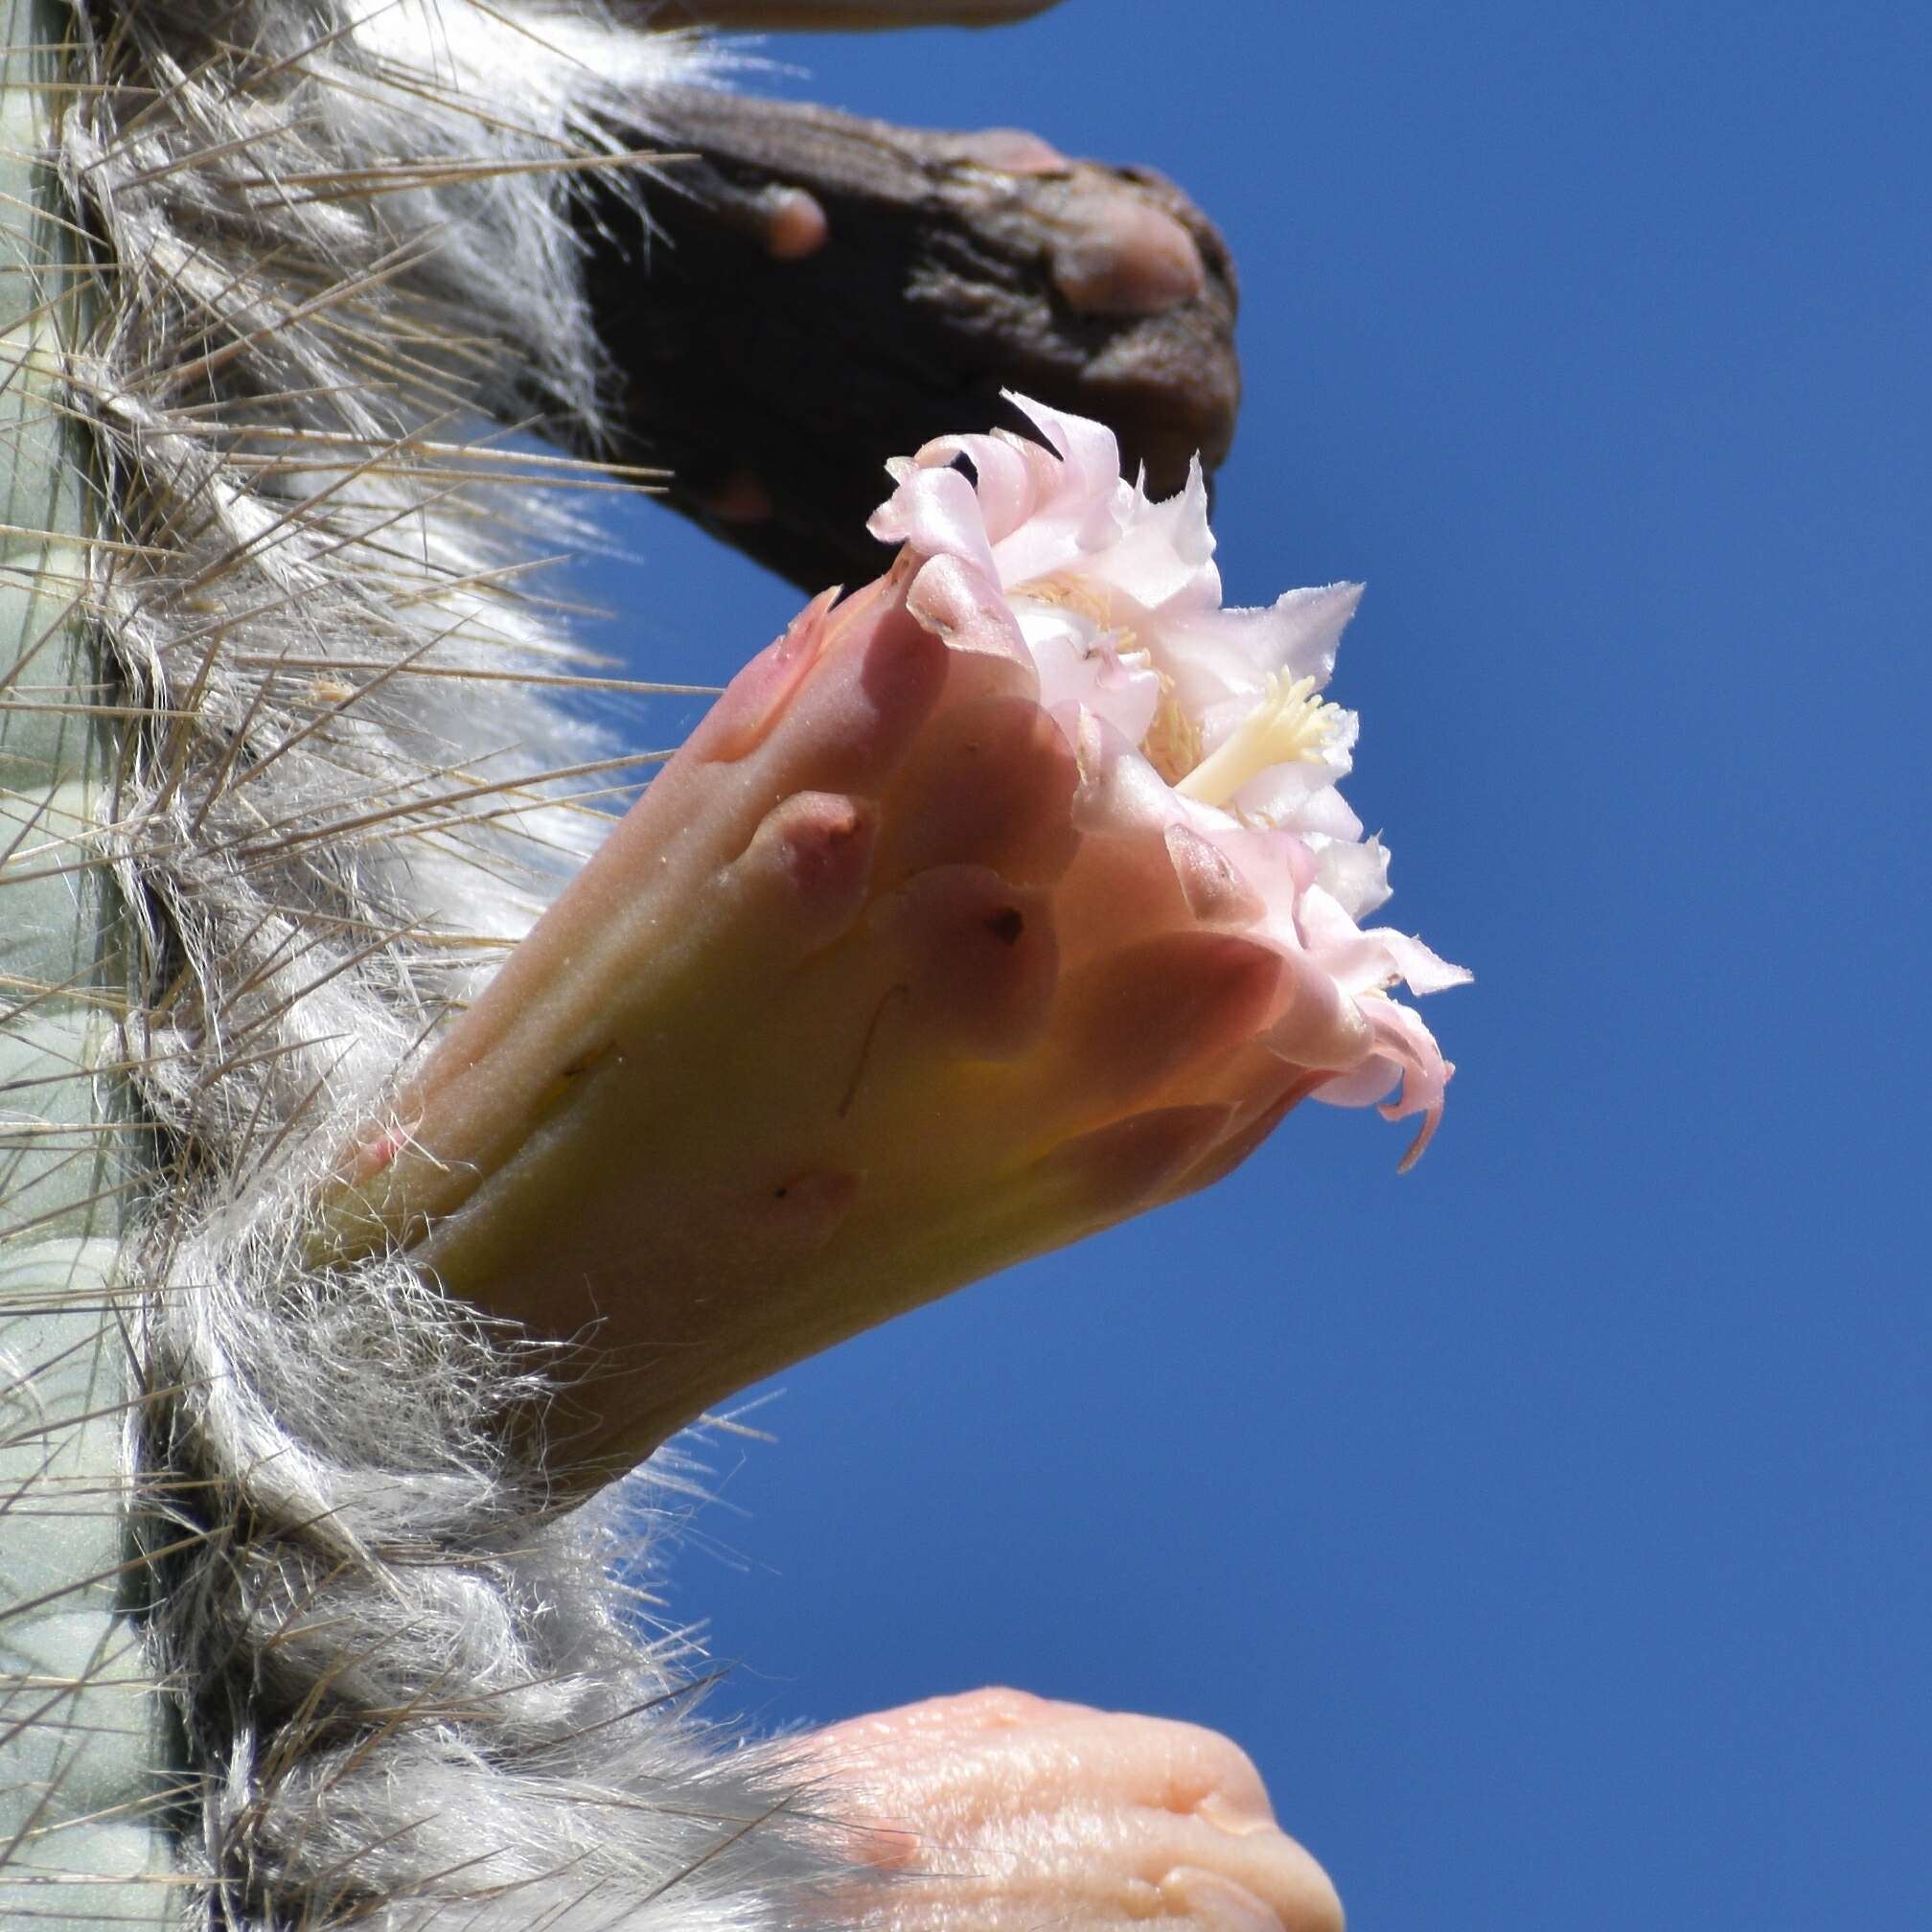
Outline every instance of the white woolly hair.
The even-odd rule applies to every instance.
[[[536,486],[582,473],[502,432],[561,412],[595,431],[600,376],[569,205],[587,166],[623,168],[656,86],[717,72],[698,41],[618,27],[587,9],[472,0],[111,0],[76,23],[80,81],[59,126],[58,171],[96,247],[93,329],[71,367],[71,399],[98,441],[95,610],[134,716],[114,816],[114,867],[145,949],[127,1055],[160,1154],[139,1237],[147,1398],[132,1435],[151,1577],[144,1617],[178,1709],[190,1796],[177,1821],[203,1921],[227,1926],[749,1928],[820,1920],[852,1883],[830,1834],[810,1824],[781,1748],[737,1748],[692,1714],[694,1651],[615,1571],[669,1516],[639,1484],[565,1513],[498,1427],[506,1409],[540,1397],[544,1364],[387,1259],[338,1274],[306,1271],[295,1250],[301,1196],[407,1060],[597,842],[620,763],[575,696],[585,665],[528,568],[557,539],[561,514]]]

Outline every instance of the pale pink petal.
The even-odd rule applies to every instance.
[[[1083,504],[1111,507],[1121,482],[1118,444],[1111,429],[1101,424],[1053,409],[1009,390],[1004,397],[1035,425],[1063,462],[1067,494]]]
[[[1331,678],[1340,635],[1361,600],[1361,585],[1340,584],[1287,592],[1271,607],[1176,612],[1162,625],[1161,636],[1162,667],[1175,679],[1177,698],[1189,709],[1202,715],[1225,700],[1257,694],[1270,673],[1314,678],[1317,690],[1325,687]]]
[[[1298,904],[1297,919],[1307,950],[1346,993],[1356,994],[1377,991],[1399,978],[1399,970],[1377,932],[1363,933],[1343,905],[1319,883],[1310,886]]]
[[[1298,949],[1287,949],[1282,955],[1287,964],[1289,996],[1281,1013],[1261,1037],[1261,1044],[1281,1060],[1295,1067],[1345,1074],[1359,1069],[1375,1040],[1356,1000],[1347,996],[1313,957]]]
[[[1049,709],[1071,702],[1102,718],[1131,745],[1138,743],[1151,727],[1162,697],[1159,678],[1149,670],[1124,665],[1111,645],[1092,643],[1083,633],[1083,627],[1060,612],[1044,607],[1022,606],[1017,610],[1022,632],[1034,657],[1040,680],[1040,702]]]
[[[1328,1105],[1348,1108],[1368,1107],[1380,1102],[1397,1084],[1402,1076],[1402,1067],[1396,1062],[1380,1053],[1372,1054],[1350,1070],[1333,1076],[1317,1089],[1314,1096]]]
[[[1380,1000],[1364,1002],[1365,1018],[1402,1070],[1402,1089],[1396,1100],[1383,1103],[1379,1112],[1391,1121],[1420,1113],[1424,1121],[1399,1166],[1406,1173],[1424,1153],[1441,1118],[1446,1084],[1455,1069],[1442,1056],[1434,1037],[1414,1012],[1393,1000]]]
[[[1127,518],[1111,545],[1084,560],[1086,573],[1126,593],[1153,618],[1152,634],[1164,638],[1168,624],[1185,612],[1214,612],[1220,608],[1221,579],[1211,561],[1215,544],[1207,524],[1205,489],[1196,469],[1187,491],[1158,505],[1138,496],[1130,499]]]
[[[977,487],[988,538],[996,546],[1035,514],[1039,505],[1042,478],[1039,466],[1030,460],[1025,450],[1007,438],[992,436],[951,438],[928,448],[950,464],[955,455],[963,455],[972,464],[978,479]],[[921,461],[930,460],[922,450]]]
[[[1471,982],[1473,976],[1467,969],[1444,960],[1416,937],[1387,929],[1373,929],[1366,935],[1380,944],[1393,967],[1414,995],[1423,996]]]
[[[1347,836],[1332,837],[1311,834],[1305,840],[1316,860],[1316,882],[1357,922],[1389,899],[1389,855],[1377,839],[1359,843]]]
[[[1342,773],[1337,772],[1335,761],[1325,757],[1319,762],[1307,760],[1280,764],[1263,771],[1237,792],[1231,804],[1244,819],[1300,833],[1353,840],[1361,839],[1364,827],[1336,788],[1337,775],[1346,775],[1346,760],[1341,760]]]
[[[926,557],[951,555],[968,563],[993,583],[1000,581],[975,488],[962,473],[949,468],[913,470],[867,522],[868,533],[883,541],[908,544]]]

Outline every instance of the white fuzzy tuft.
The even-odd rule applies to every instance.
[[[814,1921],[838,1863],[795,1818],[782,1754],[723,1750],[689,1714],[689,1644],[641,1636],[649,1606],[611,1578],[617,1529],[632,1556],[648,1493],[558,1516],[497,1426],[544,1364],[454,1312],[399,1262],[317,1276],[293,1259],[295,1204],[424,1036],[528,924],[600,835],[610,747],[553,688],[581,663],[524,564],[555,542],[561,518],[527,488],[534,467],[491,439],[535,416],[596,425],[600,358],[581,292],[569,201],[585,159],[621,153],[661,81],[703,78],[707,58],[694,40],[620,30],[591,10],[418,0],[110,0],[74,21],[78,87],[58,128],[58,166],[72,208],[96,238],[92,330],[69,368],[69,398],[93,433],[99,493],[91,604],[120,698],[131,709],[109,845],[141,962],[126,1053],[159,1151],[136,1238],[147,1316],[137,1360],[151,1393],[131,1432],[150,1578],[144,1622],[178,1713],[185,1795],[171,1812],[197,1924],[241,1927],[653,1928],[725,1932]]]

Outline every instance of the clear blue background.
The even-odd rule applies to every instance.
[[[770,1722],[816,1719],[988,1681],[1196,1718],[1231,1732],[1261,1763],[1284,1821],[1333,1871],[1357,1928],[1909,1928],[1932,1925],[1932,1535],[1928,1535],[1924,969],[1932,529],[1932,28],[1923,6],[1296,5],[1287,0],[1072,0],[1019,30],[773,43],[815,74],[780,86],[911,122],[1030,125],[1073,152],[1153,163],[1180,179],[1227,229],[1242,269],[1248,402],[1216,518],[1233,601],[1346,575],[1369,581],[1336,687],[1365,721],[1352,801],[1395,851],[1393,919],[1480,975],[1426,1010],[1460,1070],[1435,1150],[1401,1180],[1402,1127],[1306,1106],[1234,1181],[1206,1198],[989,1284],[794,1372],[760,1417],[780,1446],[713,1444],[722,1488],[676,1568],[675,1607],[709,1619],[730,1706]],[[639,672],[717,679],[777,630],[796,599],[643,508],[619,526],[640,561],[594,574]]]

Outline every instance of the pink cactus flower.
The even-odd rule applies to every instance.
[[[339,1256],[400,1240],[453,1292],[587,1351],[566,1460],[594,1477],[625,1465],[733,1390],[905,1308],[1205,1185],[1233,1168],[1301,1097],[1328,1099],[1424,1116],[1411,1160],[1435,1129],[1449,1070],[1422,1022],[1385,989],[1435,990],[1466,978],[1411,937],[1357,923],[1386,896],[1386,856],[1340,798],[1355,721],[1320,699],[1356,588],[1291,591],[1268,610],[1222,610],[1201,481],[1160,505],[1119,478],[1116,444],[1105,427],[1022,402],[1051,448],[1010,436],[945,438],[896,468],[898,486],[870,527],[902,549],[888,573],[842,601],[823,595],[748,666],[344,1163],[323,1211],[322,1251]]]
[[[1085,779],[1082,816],[1092,831],[1165,838],[1176,868],[1238,879],[1253,901],[1245,917],[1206,912],[1276,948],[1293,977],[1293,996],[1269,1043],[1287,1061],[1338,1070],[1315,1094],[1337,1105],[1367,1105],[1402,1082],[1387,1116],[1425,1116],[1403,1166],[1414,1165],[1435,1130],[1451,1069],[1415,1015],[1381,995],[1398,980],[1423,995],[1470,978],[1409,935],[1357,924],[1389,898],[1387,852],[1340,797],[1358,732],[1355,716],[1317,698],[1332,677],[1339,636],[1361,598],[1358,584],[1288,591],[1267,610],[1224,610],[1198,464],[1182,494],[1157,505],[1120,476],[1117,445],[1107,427],[1011,396],[1049,447],[1008,434],[942,438],[893,468],[900,488],[870,522],[872,534],[931,558],[953,557],[1000,591],[1039,678],[1038,700],[1075,748]]]

